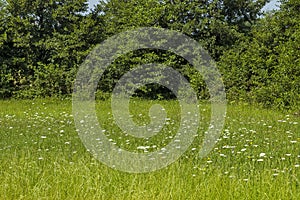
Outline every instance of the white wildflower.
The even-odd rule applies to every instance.
[[[266,154],[264,153],[260,153],[259,157],[265,157]]]

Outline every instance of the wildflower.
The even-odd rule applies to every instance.
[[[222,148],[227,149],[231,149],[236,147],[237,146],[233,146],[225,145],[227,146],[223,146]]]
[[[144,150],[146,150],[150,148],[150,146],[140,146],[138,147],[137,148],[137,149]]]
[[[263,162],[263,159],[258,159],[257,162]]]
[[[259,157],[265,157],[266,154],[264,153],[260,153]]]

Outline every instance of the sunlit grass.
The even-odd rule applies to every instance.
[[[201,115],[201,123],[198,134],[190,148],[179,160],[165,168],[155,172],[143,174],[131,174],[114,170],[94,159],[84,147],[76,131],[73,120],[71,100],[46,100],[18,101],[0,101],[0,199],[300,199],[300,118],[291,114],[242,105],[229,105],[224,130],[214,150],[205,158],[199,160],[198,153],[201,147],[202,136],[208,126],[210,109],[208,104],[202,103],[199,108]],[[116,141],[120,147],[141,153],[145,150],[136,149],[140,146],[149,146],[148,151],[153,151],[169,142],[177,129],[180,118],[178,105],[177,101],[154,101],[136,100],[131,102],[131,114],[135,121],[141,124],[149,122],[148,111],[150,105],[157,103],[163,105],[168,115],[168,124],[161,134],[154,138],[145,140],[123,135],[114,122],[110,107],[110,102],[97,102],[97,113],[100,123],[106,131],[107,135]]]

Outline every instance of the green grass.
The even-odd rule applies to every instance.
[[[142,174],[132,174],[115,170],[108,167],[92,157],[84,147],[75,129],[72,113],[72,101],[48,99],[27,101],[0,101],[0,199],[169,199],[296,199],[300,199],[300,118],[291,114],[242,105],[228,105],[225,129],[213,151],[205,158],[199,160],[198,153],[200,149],[204,131],[208,128],[210,106],[204,103],[200,105],[201,121],[198,136],[187,152],[177,161],[165,168],[154,172]],[[128,136],[123,136],[120,130],[113,121],[109,102],[98,102],[97,109],[100,124],[105,128],[107,136],[113,139],[121,147],[135,152],[140,145],[156,146],[148,151],[154,151],[170,142],[178,127],[178,121],[180,117],[177,101],[167,101],[155,102],[136,100],[131,103],[131,113],[136,123],[141,124],[149,122],[148,110],[153,103],[159,103],[165,106],[170,123],[162,129],[162,133],[148,140],[138,139]]]

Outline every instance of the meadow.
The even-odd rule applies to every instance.
[[[176,161],[164,169],[149,173],[135,174],[118,171],[106,166],[94,158],[83,145],[77,133],[72,112],[72,100],[42,99],[35,100],[20,100],[0,101],[0,199],[128,199],[255,199],[300,199],[300,117],[292,113],[261,108],[244,104],[234,105],[228,105],[225,125],[217,144],[207,157],[200,159],[198,153],[201,148],[202,136],[209,126],[210,114],[210,107],[208,103],[201,102],[199,108],[201,116],[198,134],[190,148]],[[144,149],[139,149],[140,146],[147,146],[147,151],[154,151],[171,141],[177,129],[180,114],[177,101],[151,101],[134,99],[131,103],[131,114],[137,124],[149,123],[148,109],[150,105],[160,103],[167,112],[168,122],[160,134],[148,140],[132,138],[123,134],[114,122],[109,101],[98,101],[96,106],[99,122],[106,131],[107,136],[116,142],[122,148],[143,153]]]

